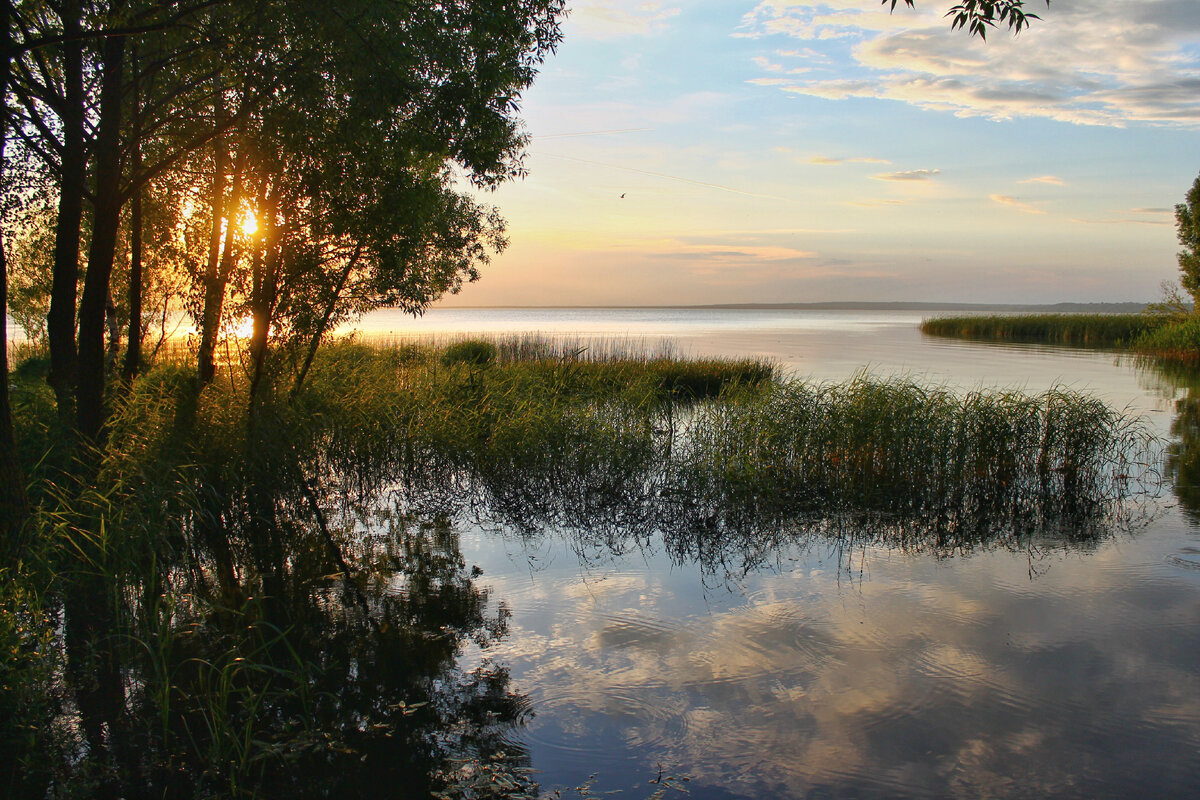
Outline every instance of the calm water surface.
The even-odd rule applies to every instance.
[[[528,750],[543,791],[579,786],[595,773],[593,791],[645,798],[660,786],[651,779],[676,777],[695,798],[1042,797],[1200,797],[1200,539],[1192,480],[1185,468],[1142,520],[1087,546],[1044,541],[1015,551],[984,546],[951,555],[843,544],[818,536],[780,537],[767,551],[702,559],[674,555],[654,537],[596,537],[577,530],[540,529],[522,532],[483,523],[460,522],[463,554],[481,569],[492,603],[511,612],[508,634],[496,645],[463,653],[464,667],[488,660],[509,668],[512,690],[529,696],[529,707],[512,743]],[[922,337],[919,313],[655,310],[435,310],[419,321],[384,312],[365,319],[363,333],[370,336],[518,332],[670,342],[683,354],[768,357],[800,376],[840,382],[865,369],[876,375],[911,375],[958,389],[1019,386],[1035,393],[1057,383],[1093,392],[1114,406],[1132,409],[1173,441],[1178,462],[1198,457],[1197,380],[1161,375],[1117,355],[1058,348],[974,344]]]

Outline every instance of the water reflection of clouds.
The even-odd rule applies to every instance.
[[[1031,584],[1026,564],[1007,552],[956,560],[952,570],[929,559],[890,559],[879,553],[868,579],[847,584],[844,575],[817,568],[748,578],[749,599],[726,608],[696,606],[690,616],[661,618],[658,608],[698,601],[693,588],[645,570],[591,583],[602,592],[569,592],[529,616],[516,609],[512,634],[494,655],[512,666],[515,684],[535,697],[535,718],[530,722],[535,764],[553,781],[558,750],[604,743],[622,775],[652,771],[658,760],[693,778],[693,794],[715,785],[750,795],[802,796],[811,787],[855,787],[864,797],[882,793],[962,797],[1070,793],[1086,785],[1112,797],[1134,777],[1159,786],[1165,775],[1150,776],[1139,754],[1176,749],[1185,754],[1165,778],[1199,774],[1195,748],[1200,717],[1193,657],[1200,649],[1200,612],[1193,593],[1169,583],[1141,593],[1121,569],[1108,570],[1066,556],[1055,561],[1052,577]],[[1119,544],[1107,544],[1093,558],[1120,564]]]

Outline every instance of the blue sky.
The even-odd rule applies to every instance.
[[[948,29],[945,0],[889,13],[873,0],[831,0],[824,2],[677,0],[575,0],[561,47],[522,102],[529,133],[528,177],[488,196],[509,221],[511,247],[447,305],[661,304],[851,300],[1026,302],[1149,300],[1177,273],[1172,209],[1200,171],[1200,2],[1196,0],[1057,0],[1018,38],[997,30],[986,43]]]

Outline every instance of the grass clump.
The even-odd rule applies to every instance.
[[[497,348],[495,344],[489,341],[472,339],[456,342],[446,347],[441,355],[441,363],[446,366],[457,364],[467,364],[477,366],[486,366],[491,364],[496,360]]]
[[[1170,325],[1168,317],[1146,314],[1026,314],[1022,315],[1004,315],[940,317],[923,320],[920,330],[927,335],[993,341],[1006,341],[1026,343],[1040,343],[1086,347],[1128,347],[1148,333]]]

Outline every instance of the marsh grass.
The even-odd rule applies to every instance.
[[[1175,319],[1169,324],[1145,332],[1134,343],[1134,349],[1143,354],[1153,357],[1160,362],[1193,368],[1200,364],[1200,315],[1192,314],[1179,319]]]
[[[170,796],[318,796],[399,786],[469,797],[481,775],[488,785],[533,792],[526,756],[504,737],[524,707],[499,666],[459,672],[456,659],[465,641],[483,645],[504,635],[505,625],[464,561],[452,522],[466,514],[526,537],[551,527],[572,532],[581,547],[619,553],[660,539],[673,555],[712,571],[762,563],[791,542],[821,539],[948,554],[980,548],[1024,546],[1034,536],[1061,546],[1084,546],[1112,533],[1124,504],[1154,468],[1154,442],[1133,420],[1080,393],[953,392],[900,379],[858,378],[820,386],[781,379],[773,366],[751,361],[683,360],[650,348],[519,337],[462,348],[491,357],[446,358],[454,343],[375,346],[343,340],[320,352],[306,387],[291,400],[267,399],[248,423],[245,379],[234,373],[193,396],[190,367],[171,359],[147,372],[114,404],[107,451],[66,453],[44,383],[18,377],[19,433],[37,504],[25,560],[1,591],[0,666],[20,711],[4,729],[6,788],[121,786]],[[104,724],[89,723],[87,680],[106,671],[119,679]],[[63,635],[80,616],[105,622],[79,651]]]
[[[939,317],[923,320],[920,330],[927,335],[996,341],[1066,345],[1085,347],[1128,347],[1149,333],[1170,325],[1171,321],[1168,317],[1146,314],[1025,314],[1021,315],[1006,315]]]
[[[1192,313],[1145,313],[1135,314],[1052,314],[940,317],[922,321],[921,331],[927,335],[980,340],[1067,345],[1079,347],[1128,349],[1165,365],[1174,364],[1193,369],[1200,364],[1200,316]]]
[[[752,505],[772,514],[795,514],[864,512],[942,520],[954,528],[979,518],[1041,517],[1061,513],[1090,512],[1127,493],[1129,475],[1143,473],[1148,464],[1139,461],[1151,438],[1139,424],[1095,399],[1058,387],[1035,397],[1016,392],[973,392],[962,395],[900,379],[876,380],[862,375],[846,383],[817,386],[789,382],[758,402],[702,405],[679,451],[680,494],[712,498],[712,510]]]

